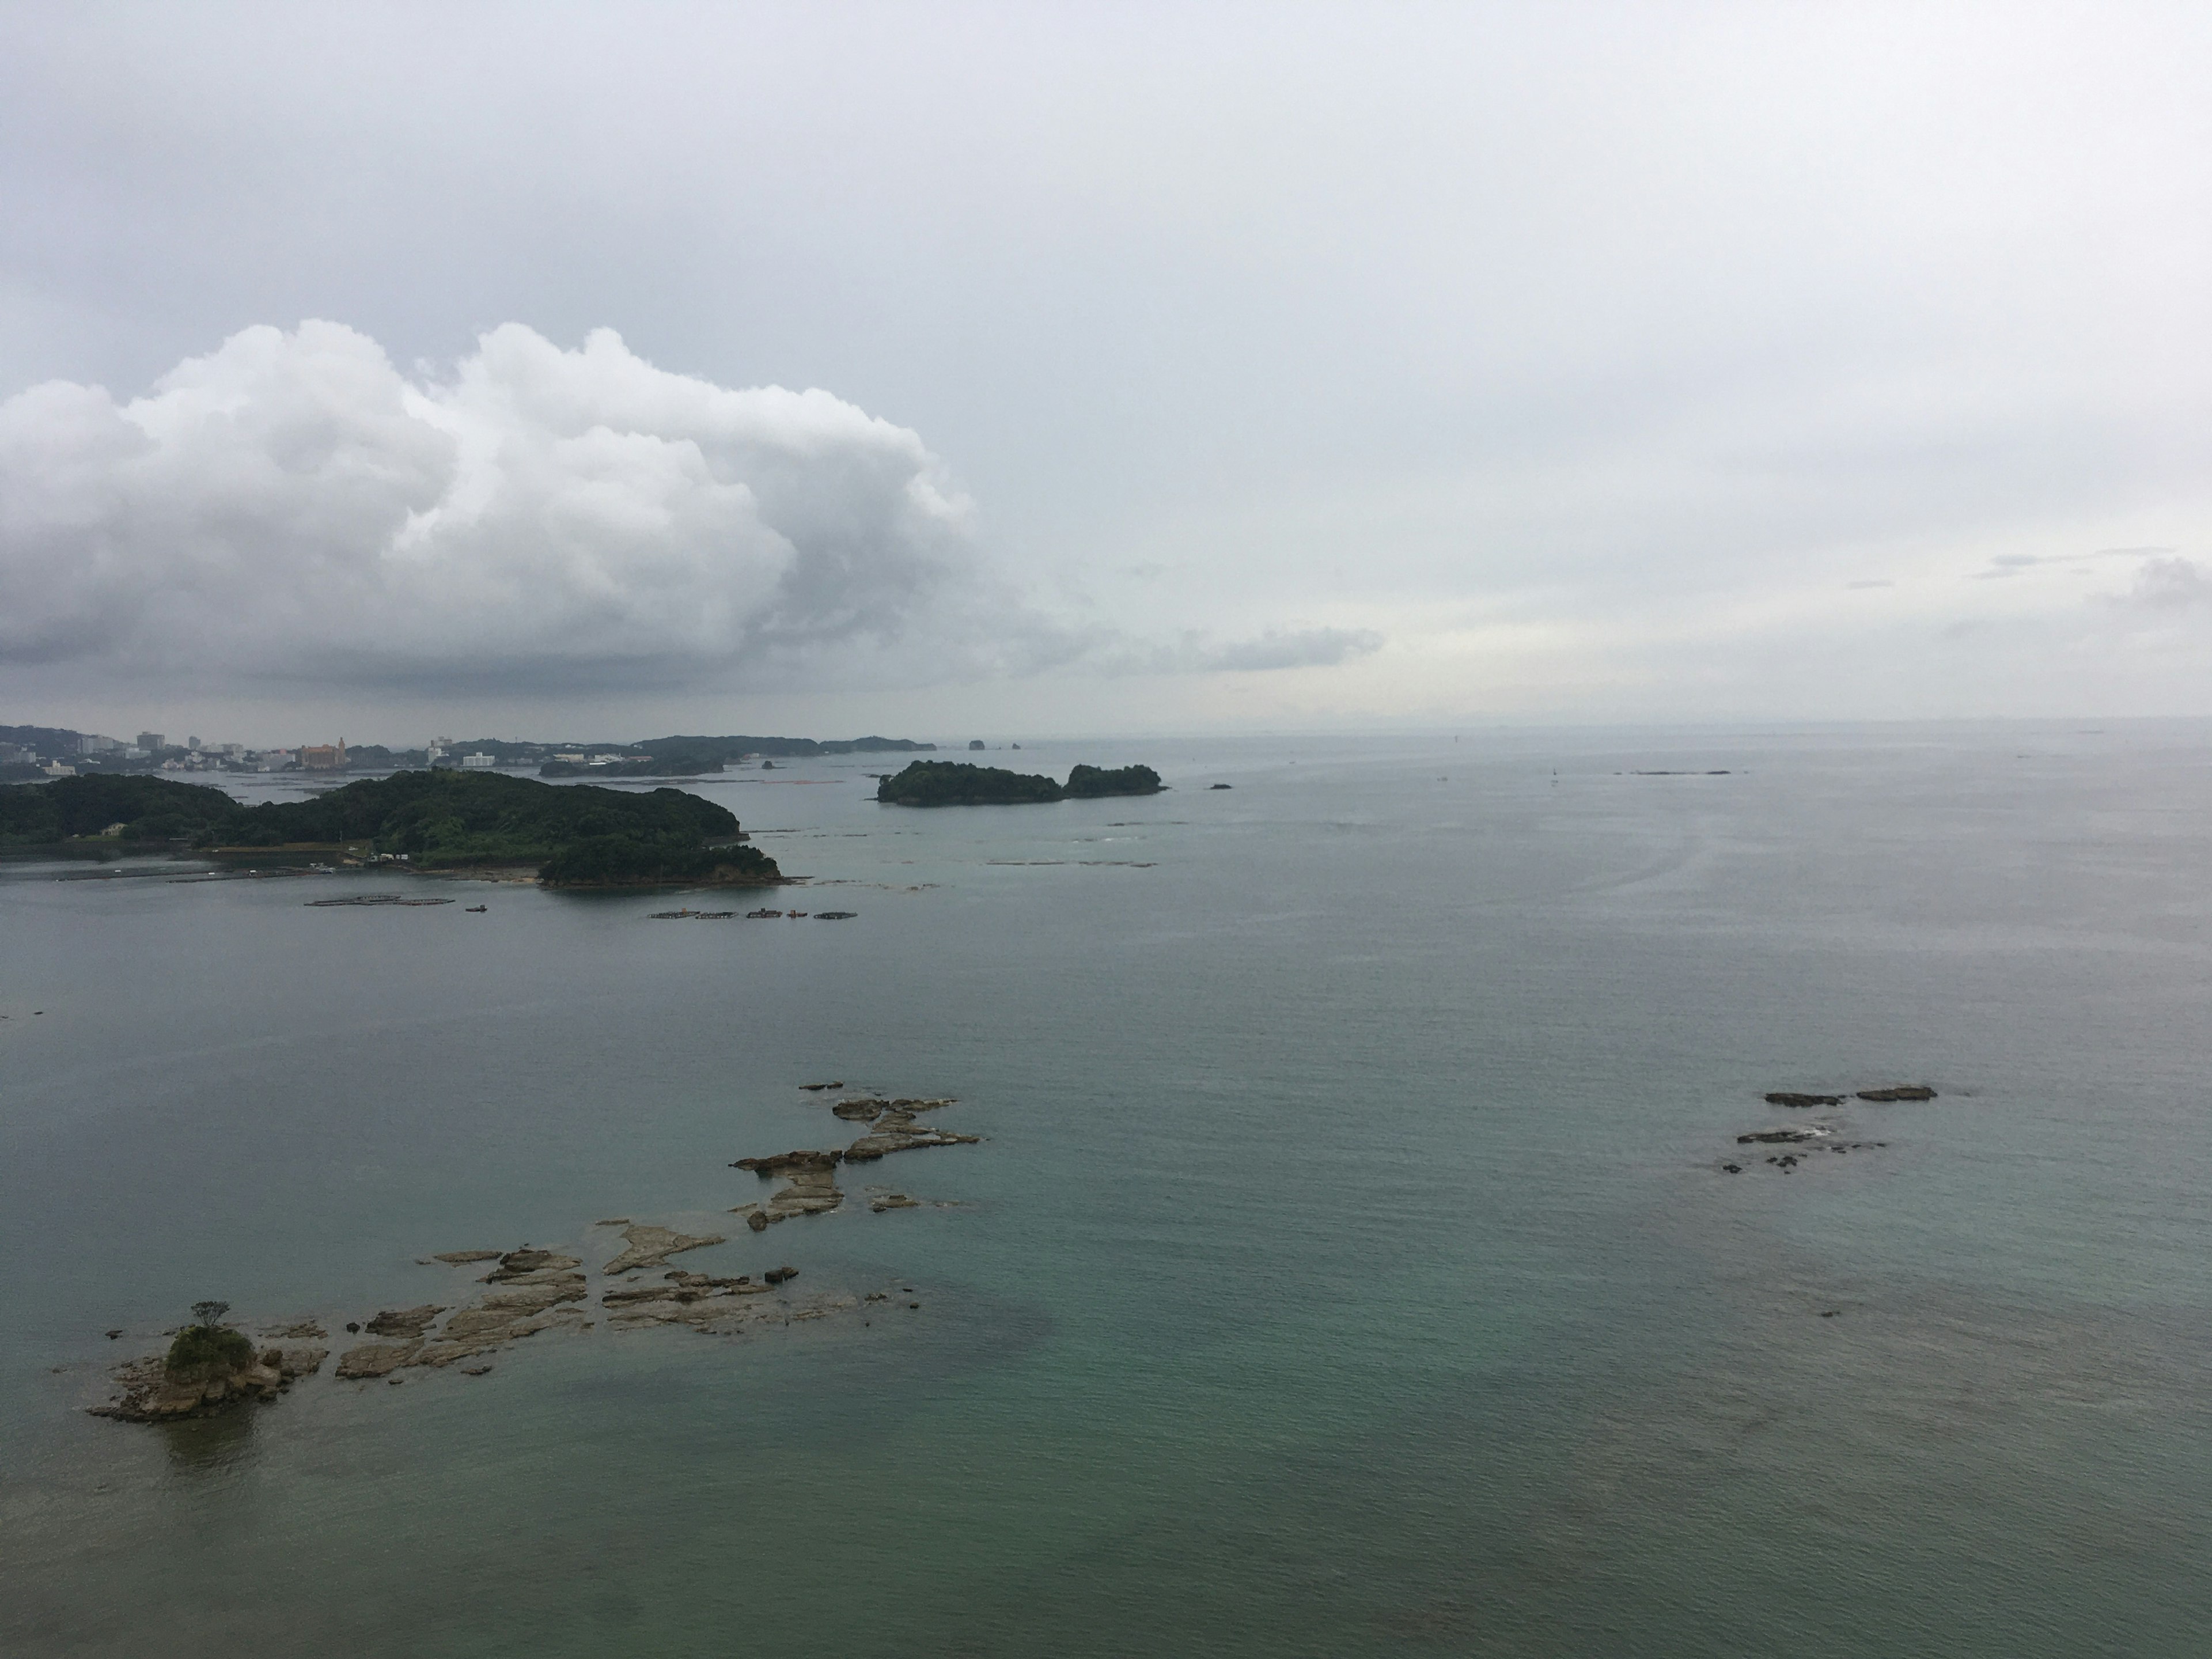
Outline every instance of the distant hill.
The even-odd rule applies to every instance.
[[[153,777],[82,777],[0,790],[0,847],[50,844],[74,836],[96,836],[119,823],[122,840],[185,842],[200,848],[273,848],[308,845],[406,855],[412,868],[434,869],[495,864],[538,866],[542,878],[554,885],[609,885],[677,882],[769,882],[781,878],[773,860],[756,848],[738,844],[739,824],[727,809],[673,788],[635,793],[551,784],[492,772],[413,771],[355,782],[300,801],[243,805],[219,790]]]
[[[672,761],[684,768],[707,770],[750,754],[768,757],[806,757],[859,753],[934,751],[933,744],[872,736],[847,740],[830,740],[736,735],[714,737],[678,735],[641,741],[623,746],[629,751],[642,752],[659,761]]]
[[[957,762],[915,762],[880,782],[876,799],[881,803],[912,806],[934,806],[1046,803],[1067,799],[1147,794],[1159,792],[1164,787],[1156,771],[1141,765],[1110,770],[1082,765],[1074,767],[1066,787],[1044,775],[1030,775]]]

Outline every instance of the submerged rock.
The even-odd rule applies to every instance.
[[[1790,1108],[1832,1107],[1843,1104],[1845,1097],[1836,1095],[1821,1095],[1785,1092],[1769,1092],[1763,1097],[1766,1103]]]
[[[686,1236],[657,1225],[633,1224],[623,1233],[628,1247],[602,1269],[607,1276],[617,1276],[642,1267],[664,1266],[672,1255],[725,1243],[723,1236]]]
[[[1936,1091],[1926,1085],[1899,1085],[1859,1091],[1856,1097],[1859,1100],[1879,1103],[1929,1101],[1937,1097]]]
[[[1742,1133],[1735,1137],[1738,1144],[1765,1143],[1771,1144],[1799,1142],[1828,1137],[1834,1133],[1830,1129],[1816,1127],[1796,1128],[1796,1127]]]
[[[893,1193],[879,1196],[871,1200],[871,1212],[879,1213],[890,1210],[921,1206],[918,1201],[902,1194]]]
[[[499,1259],[501,1251],[488,1249],[476,1250],[463,1250],[435,1254],[430,1260],[452,1265],[465,1265],[480,1261]]]

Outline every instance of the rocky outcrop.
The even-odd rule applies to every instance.
[[[120,1391],[114,1400],[92,1409],[93,1414],[125,1421],[158,1422],[212,1415],[252,1401],[273,1401],[286,1383],[278,1350],[252,1352],[245,1364],[179,1376],[169,1372],[164,1354],[149,1356],[118,1368],[113,1375]]]
[[[490,1249],[454,1251],[437,1254],[428,1259],[450,1265],[465,1265],[483,1261],[498,1259],[502,1252]]]
[[[485,1282],[501,1282],[526,1279],[549,1273],[562,1273],[580,1267],[580,1259],[526,1247],[500,1255],[498,1267],[485,1277]]]
[[[732,1212],[744,1217],[751,1231],[761,1231],[771,1224],[800,1215],[825,1213],[840,1206],[845,1194],[835,1185],[834,1170],[839,1154],[809,1154],[809,1162],[779,1165],[791,1174],[789,1182],[763,1203],[739,1206]]]
[[[373,1379],[386,1376],[410,1362],[420,1349],[420,1343],[400,1344],[362,1344],[340,1355],[334,1374],[340,1380]]]
[[[839,1149],[824,1150],[801,1150],[762,1158],[748,1158],[734,1161],[730,1167],[747,1170],[766,1178],[790,1174],[801,1170],[830,1170],[846,1155]]]
[[[250,1402],[270,1402],[299,1377],[318,1371],[329,1353],[327,1348],[301,1346],[258,1348],[249,1343],[235,1341],[236,1360],[172,1367],[173,1353],[149,1355],[119,1366],[112,1375],[120,1392],[112,1401],[92,1408],[93,1414],[126,1421],[157,1422],[211,1415]]]
[[[870,1207],[872,1212],[879,1213],[896,1209],[919,1207],[919,1201],[902,1194],[893,1193],[878,1196],[871,1200]]]
[[[981,1137],[916,1127],[913,1109],[893,1109],[878,1117],[870,1133],[852,1143],[842,1155],[847,1162],[872,1161],[892,1152],[922,1147],[979,1143]]]
[[[1844,1103],[1844,1097],[1838,1095],[1822,1095],[1785,1092],[1769,1092],[1763,1097],[1766,1103],[1786,1108],[1801,1109],[1838,1106]]]
[[[604,1292],[601,1300],[617,1327],[657,1323],[681,1323],[701,1328],[748,1315],[743,1298],[769,1296],[773,1287],[747,1277],[721,1278],[677,1270],[667,1273],[662,1281],[627,1286]]]
[[[414,1308],[383,1310],[367,1322],[364,1328],[368,1334],[419,1340],[446,1307],[432,1304],[423,1304]]]
[[[1929,1101],[1937,1097],[1936,1091],[1926,1085],[1899,1085],[1858,1091],[1856,1097],[1862,1101],[1878,1103]]]
[[[909,1115],[957,1104],[957,1097],[920,1098],[906,1097],[890,1099],[880,1097],[857,1097],[836,1103],[831,1109],[836,1116],[849,1121],[872,1121],[888,1111],[902,1111]]]
[[[665,1266],[669,1255],[724,1243],[723,1236],[687,1236],[658,1225],[630,1224],[623,1234],[628,1247],[602,1270],[610,1278],[645,1267]]]

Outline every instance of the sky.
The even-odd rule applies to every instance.
[[[1587,723],[2212,714],[2212,9],[2198,4],[0,4],[0,720],[276,743],[459,734],[623,738],[672,731],[1000,737]]]

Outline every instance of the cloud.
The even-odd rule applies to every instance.
[[[101,387],[52,381],[0,403],[0,665],[95,661],[143,674],[179,670],[321,682],[627,685],[860,672],[860,646],[872,673],[911,678],[954,665],[979,672],[1030,672],[1080,653],[1082,641],[1021,605],[975,554],[968,504],[917,435],[822,391],[732,390],[653,367],[604,330],[568,351],[515,323],[486,332],[448,378],[400,374],[374,340],[337,323],[308,321],[292,332],[253,326],[166,374],[146,396],[119,403]]]
[[[2157,613],[2190,611],[2212,604],[2212,580],[2192,560],[2179,556],[2155,556],[2146,559],[2139,569],[2133,585],[2118,602],[2130,609]]]
[[[1203,665],[1215,671],[1250,672],[1334,665],[1357,656],[1370,654],[1382,648],[1383,636],[1371,630],[1315,628],[1297,630],[1270,629],[1251,640],[1218,647],[1201,653]]]

